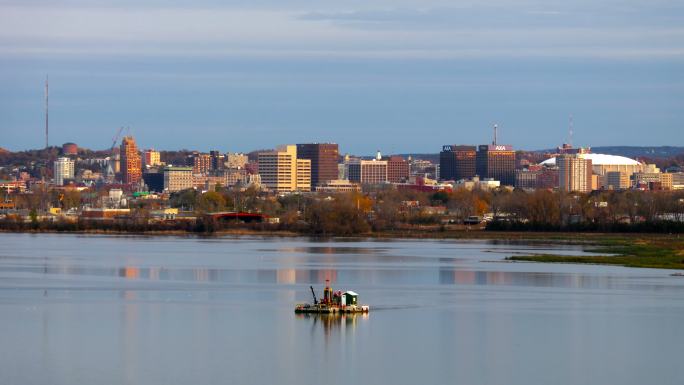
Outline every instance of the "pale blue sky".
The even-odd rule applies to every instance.
[[[340,143],[342,152],[360,153],[435,152],[446,143],[485,143],[491,140],[491,125],[500,124],[500,141],[528,149],[553,147],[567,138],[568,115],[573,114],[576,145],[684,145],[684,3],[673,1],[512,1],[508,0],[478,1],[403,0],[385,1],[120,1],[60,1],[0,0],[0,146],[16,150],[43,146],[43,83],[46,72],[51,76],[51,144],[72,141],[91,148],[106,148],[119,125],[129,126],[142,147],[240,151],[306,141],[332,141]]]

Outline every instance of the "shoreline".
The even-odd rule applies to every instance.
[[[273,237],[300,237],[324,239],[333,239],[338,238],[351,239],[355,238],[364,239],[433,239],[437,240],[460,239],[468,240],[475,239],[510,241],[547,241],[551,243],[556,243],[596,245],[608,241],[637,237],[658,238],[669,238],[684,239],[684,235],[678,234],[645,233],[568,232],[546,231],[499,231],[475,230],[449,230],[445,231],[421,229],[372,232],[349,235],[331,234],[317,234],[284,230],[260,230],[241,228],[234,229],[222,229],[207,233],[182,230],[162,230],[132,231],[93,229],[75,230],[37,229],[12,230],[0,229],[0,233],[29,234],[88,234],[99,235],[103,234],[120,235],[178,236],[183,235],[205,237],[240,236],[239,235]]]
[[[96,229],[73,231],[62,231],[43,229],[17,231],[2,229],[0,233],[27,234],[61,234],[133,236],[178,236],[204,238],[240,237],[303,238],[318,240],[346,240],[350,241],[379,240],[480,240],[507,243],[516,242],[563,245],[582,245],[586,247],[585,251],[595,253],[590,256],[574,256],[547,254],[511,255],[502,261],[515,262],[562,263],[600,265],[612,265],[636,268],[655,268],[684,270],[684,238],[681,234],[607,233],[539,232],[508,232],[504,231],[466,230],[431,231],[426,229],[409,231],[388,231],[359,234],[348,236],[309,234],[283,230],[225,229],[209,233],[200,233],[181,230],[147,231],[124,231]]]

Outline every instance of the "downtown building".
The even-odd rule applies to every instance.
[[[311,160],[307,159],[298,159],[297,154],[297,146],[293,145],[280,146],[274,151],[262,152],[258,153],[258,173],[261,179],[261,185],[277,193],[299,191],[311,192]]]
[[[53,162],[53,180],[56,185],[63,185],[66,180],[74,179],[74,161],[66,157],[62,157]]]
[[[473,178],[476,174],[476,162],[477,152],[475,146],[459,145],[444,145],[440,154],[440,159],[439,168],[440,172],[439,179],[444,180],[452,180],[457,181],[463,179],[468,179]]]
[[[127,185],[131,185],[139,183],[142,178],[142,166],[141,157],[134,139],[132,136],[125,136],[122,140],[120,148],[120,165],[122,178],[122,182]]]
[[[208,154],[200,153],[196,153],[192,155],[193,167],[193,174],[207,174],[211,170],[212,166],[212,157]]]
[[[631,186],[630,174],[629,176],[626,172],[620,171],[608,171],[605,175],[605,182],[603,185],[605,189],[612,190],[622,190],[629,189]]]
[[[296,144],[297,159],[305,159],[310,160],[311,168],[311,182],[312,186],[317,186],[322,185],[330,181],[338,179],[339,145],[334,143],[312,143],[308,144]]]
[[[386,183],[388,180],[388,161],[382,160],[375,159],[371,160],[358,160],[350,161],[347,166],[347,172],[349,181],[364,184],[377,184]]]
[[[194,187],[193,180],[193,167],[174,167],[170,166],[163,169],[163,191],[174,192],[190,189]]]
[[[392,183],[404,183],[408,181],[410,177],[410,166],[408,161],[402,157],[398,156],[391,156],[385,160],[387,160],[387,180]]]
[[[531,165],[525,169],[515,170],[515,180],[514,187],[517,188],[532,190],[533,189],[553,189],[558,187],[559,183],[559,173],[557,167],[549,167],[538,165]]]
[[[476,157],[476,174],[483,178],[487,178],[500,181],[502,185],[514,185],[515,181],[515,167],[516,155],[511,145],[499,145],[495,143],[490,145],[479,145]],[[445,172],[441,170],[442,174]]]
[[[215,171],[221,170],[224,166],[224,159],[225,159],[224,155],[220,153],[220,151],[215,150],[211,150],[209,154],[210,158],[210,170]]]
[[[152,149],[147,149],[149,150],[145,150],[143,154],[144,164],[147,167],[153,167],[161,165],[160,154],[160,152]]]
[[[245,168],[249,160],[247,155],[242,153],[227,153],[224,158],[224,168],[229,169],[241,169]]]
[[[556,162],[559,172],[559,189],[563,191],[574,192],[591,192],[593,188],[592,184],[592,160],[580,154],[561,154],[556,157]]]

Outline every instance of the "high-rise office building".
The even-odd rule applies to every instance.
[[[515,181],[515,152],[511,145],[503,145],[493,144],[491,145],[480,145],[476,157],[476,173],[482,178],[491,178],[500,181],[502,185],[513,185]],[[445,170],[441,170],[442,175]]]
[[[556,157],[556,164],[559,170],[559,188],[564,191],[588,192],[592,191],[592,160],[583,156],[582,154],[562,154]]]
[[[152,167],[156,166],[161,165],[160,156],[160,152],[152,149],[149,149],[144,151],[144,165],[148,167]]]
[[[311,178],[312,172],[312,165],[311,160],[307,159],[297,159],[296,162],[297,166],[296,181],[297,191],[311,191],[312,182]]]
[[[348,177],[351,182],[366,184],[378,184],[387,182],[388,161],[374,159],[372,160],[361,160],[353,161],[348,164]]]
[[[300,159],[307,159],[311,161],[311,182],[313,186],[321,185],[330,181],[338,179],[338,174],[339,148],[338,144],[332,143],[311,143],[309,144],[297,144],[297,157]]]
[[[387,181],[394,183],[402,183],[408,181],[410,174],[410,170],[408,161],[402,157],[398,156],[392,156],[387,159]]]
[[[195,153],[193,156],[193,173],[198,174],[206,174],[210,171],[212,164],[211,156],[209,154]]]
[[[141,157],[134,139],[132,136],[125,136],[122,141],[120,148],[120,159],[122,178],[122,182],[125,184],[134,184],[139,182],[142,177]]]
[[[210,154],[210,168],[212,171],[216,171],[221,169],[223,168],[224,156],[223,154],[216,150],[211,150],[209,156]]]
[[[54,183],[57,185],[63,185],[65,180],[74,178],[74,161],[66,157],[62,157],[53,162],[53,169]]]
[[[311,191],[311,161],[307,159],[297,159],[297,146],[293,145],[280,146],[274,151],[262,152],[258,154],[258,172],[261,178],[261,184],[266,187],[276,192]]]
[[[444,145],[440,154],[440,179],[445,180],[453,180],[457,181],[463,179],[470,179],[476,175],[476,147],[463,145]]]

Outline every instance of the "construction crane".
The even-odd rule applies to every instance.
[[[318,304],[318,303],[315,292],[313,286],[310,286],[311,291],[313,296],[314,302],[314,304]]]
[[[114,137],[112,138],[113,142],[111,147],[110,149],[110,153],[113,152],[114,148],[115,148],[119,138],[124,128],[122,125],[118,130]]]

